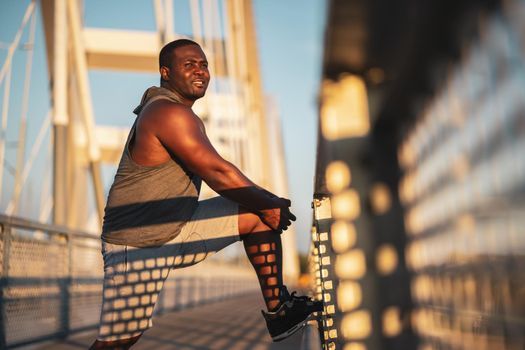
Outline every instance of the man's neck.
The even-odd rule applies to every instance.
[[[169,85],[163,82],[160,85],[160,87],[164,88],[170,91],[177,96],[181,103],[191,108],[193,105],[195,101],[190,100],[183,97],[169,86]]]

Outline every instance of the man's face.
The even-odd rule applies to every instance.
[[[196,100],[204,96],[210,79],[210,74],[208,68],[208,63],[205,54],[199,46],[195,45],[187,45],[175,49],[173,53],[173,59],[171,63],[171,67],[161,67],[160,73],[168,85],[170,89],[182,98],[182,102],[187,105],[192,106]]]

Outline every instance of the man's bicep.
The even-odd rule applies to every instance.
[[[192,115],[178,115],[169,119],[164,128],[161,128],[159,135],[160,142],[168,149],[168,151],[178,157],[190,170],[195,172],[200,175],[205,171],[207,167],[214,163],[223,160],[214,148],[206,135],[202,130],[198,121]]]

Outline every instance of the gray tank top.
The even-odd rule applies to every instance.
[[[159,246],[171,240],[179,234],[183,226],[192,216],[197,206],[201,183],[201,179],[186,169],[180,160],[173,158],[163,164],[155,166],[143,166],[136,163],[132,160],[129,149],[129,144],[135,134],[136,120],[130,131],[113,184],[110,189],[106,206],[101,239],[112,244],[127,245],[138,247]],[[175,102],[179,102],[172,92],[163,88],[152,87],[145,91],[141,104],[133,111],[140,116],[140,112],[149,104],[160,99],[167,99]]]

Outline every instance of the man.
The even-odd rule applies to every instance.
[[[206,135],[204,125],[191,108],[195,101],[204,96],[210,79],[206,57],[199,45],[191,40],[181,39],[167,44],[160,52],[159,59],[161,86],[149,88],[145,93],[140,104],[134,111],[138,116],[130,132],[106,205],[102,237],[102,249],[104,260],[104,282],[103,301],[99,334],[91,349],[129,349],[151,325],[151,318],[157,297],[170,270],[195,264],[215,252],[241,239],[248,257],[256,272],[267,309],[263,314],[273,341],[282,340],[302,327],[311,313],[323,309],[320,302],[289,294],[282,280],[282,255],[280,234],[296,219],[289,209],[291,201],[276,196],[256,185],[233,165],[222,158],[213,147]],[[201,179],[221,196],[198,202]]]

